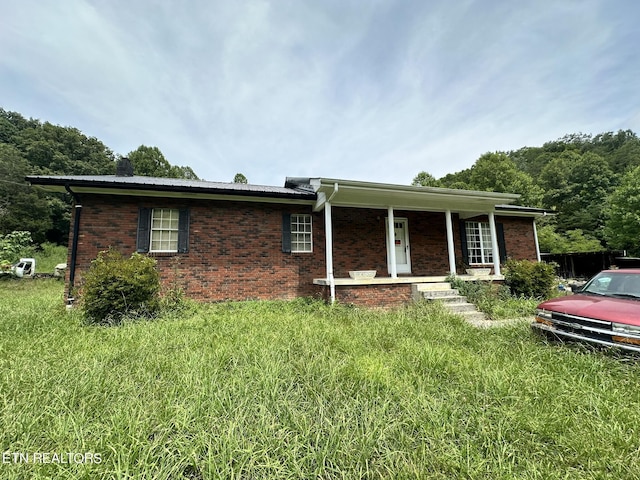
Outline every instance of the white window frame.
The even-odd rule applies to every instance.
[[[291,214],[290,228],[291,236],[291,253],[313,253],[312,219],[312,215],[308,214]]]
[[[179,223],[180,213],[179,209],[167,208],[153,208],[151,215],[150,235],[149,252],[156,253],[178,253],[179,235]],[[162,249],[154,249],[154,238],[159,236],[160,238],[155,238],[155,242],[160,242],[162,247],[165,242],[170,242],[168,246],[171,247],[174,243],[176,248]],[[170,225],[161,225],[158,227],[154,226],[154,220],[158,220],[162,223],[166,219],[165,214],[169,215],[168,220]],[[175,240],[162,238],[167,233],[175,235]],[[171,224],[171,223],[175,223],[175,229]]]
[[[493,264],[493,248],[491,240],[491,234],[489,222],[468,221],[466,224],[467,260],[470,265],[478,265]],[[472,257],[477,260],[472,262]],[[477,252],[479,249],[479,256]]]

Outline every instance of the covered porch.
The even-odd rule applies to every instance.
[[[370,278],[334,278],[332,283],[336,286],[355,286],[378,285],[407,285],[429,283],[443,283],[448,281],[449,275],[444,276],[406,276],[396,277],[386,276]],[[484,275],[471,275],[465,274],[463,275],[456,275],[457,279],[464,281],[475,281],[480,280],[493,281],[504,280],[503,275],[496,275],[492,274]],[[331,281],[326,278],[314,279],[314,284],[324,286],[331,286]]]
[[[314,279],[314,283],[324,289],[326,301],[333,302],[338,298],[341,302],[378,307],[382,305],[389,307],[400,306],[409,303],[414,297],[414,291],[421,288],[430,289],[427,285],[439,286],[448,282],[448,276],[403,276],[397,277],[384,276],[365,279],[341,278],[334,278],[333,282],[325,278]],[[505,279],[502,275],[468,275],[457,275],[457,278],[463,281],[497,281]]]
[[[411,285],[444,282],[451,273],[464,280],[501,280],[499,234],[496,215],[500,208],[518,199],[519,195],[511,194],[396,185],[319,178],[315,179],[288,179],[287,184],[312,189],[318,195],[313,211],[324,212],[325,239],[325,277],[313,279],[313,283],[325,288],[327,301],[336,301],[336,289],[344,292],[368,289],[400,293],[410,299]],[[466,250],[466,237],[462,224],[475,217],[482,217],[484,231],[480,239],[487,256],[470,263]],[[349,278],[349,270],[376,270],[375,278]],[[481,277],[466,275],[465,266],[477,266],[489,269],[488,273]],[[345,249],[352,249],[351,257],[346,258]]]

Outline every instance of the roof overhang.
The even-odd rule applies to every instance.
[[[502,216],[529,217],[535,218],[536,217],[551,215],[555,215],[556,213],[550,210],[539,208],[527,207],[515,205],[496,205],[495,214]]]
[[[400,210],[435,211],[439,212],[450,211],[460,213],[462,217],[468,217],[479,214],[496,211],[496,207],[514,202],[521,196],[517,194],[512,194],[428,187],[411,186],[322,178],[311,178],[307,179],[291,178],[287,180],[286,186],[295,185],[302,189],[306,185],[314,190],[318,196],[314,207],[316,211],[323,209],[327,202],[334,206],[364,208],[375,208],[386,209],[390,207]]]
[[[148,177],[123,177],[104,175],[106,176],[29,176],[25,178],[33,185],[37,185],[44,190],[54,192],[67,192],[69,187],[76,194],[92,194],[155,197],[164,198],[197,199],[273,203],[288,203],[314,205],[316,201],[316,196],[313,192],[289,188],[201,181],[171,179]]]

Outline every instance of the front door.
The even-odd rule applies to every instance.
[[[397,273],[411,273],[410,254],[408,228],[408,218],[394,218],[394,240],[390,243],[388,238],[387,243],[388,247],[392,243],[393,248],[395,249],[396,267]],[[391,271],[390,264],[390,256],[388,252],[388,259],[389,271]]]

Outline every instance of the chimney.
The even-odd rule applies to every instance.
[[[126,157],[122,157],[117,163],[116,172],[116,176],[129,177],[133,176],[133,166],[130,160]]]

